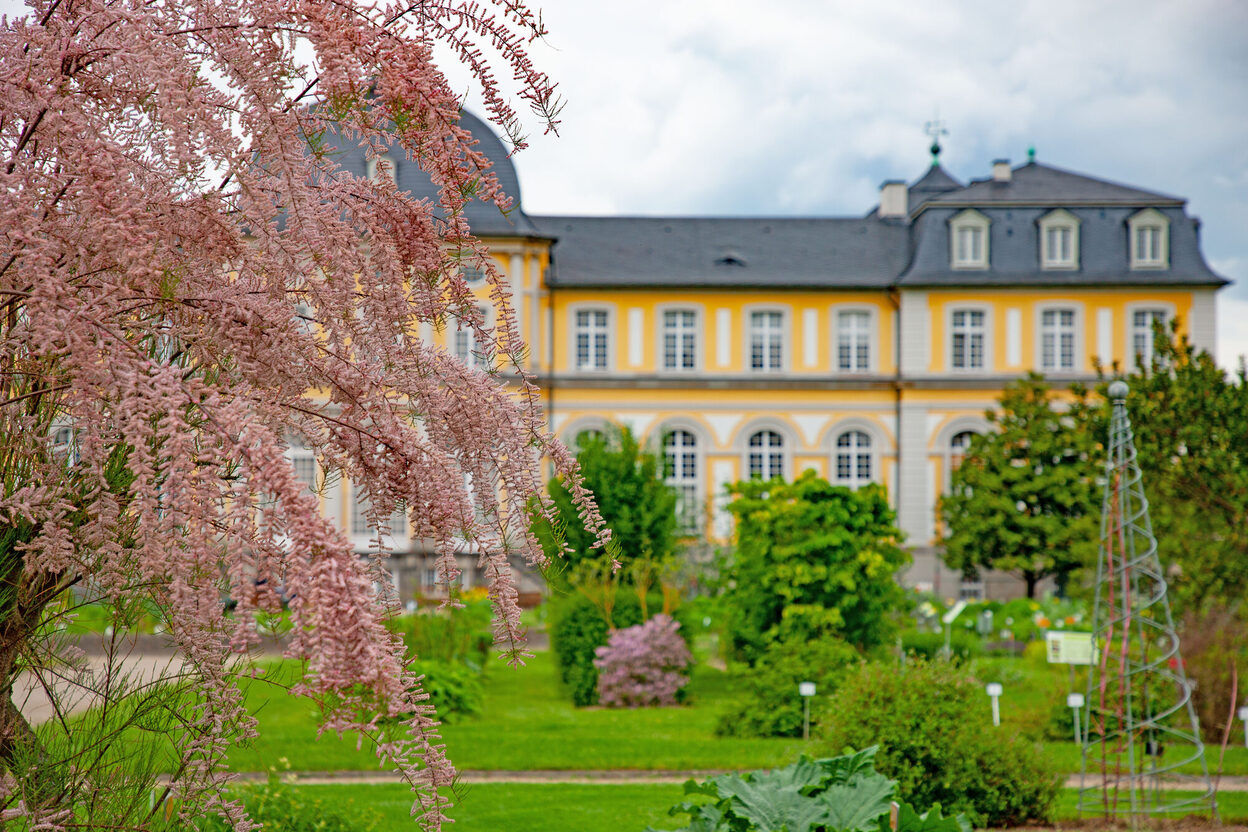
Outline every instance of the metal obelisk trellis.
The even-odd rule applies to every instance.
[[[1093,620],[1097,656],[1090,673],[1084,707],[1085,727],[1079,799],[1079,813],[1130,818],[1132,824],[1149,817],[1216,811],[1215,798],[1168,600],[1165,575],[1159,560],[1126,406],[1127,384],[1117,380],[1109,386],[1112,409]],[[1165,789],[1163,781],[1185,781],[1186,795]]]

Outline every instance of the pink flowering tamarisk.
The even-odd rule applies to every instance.
[[[490,118],[518,142],[518,120],[493,74],[496,64],[548,127],[555,125],[555,86],[530,63],[526,46],[544,30],[520,0],[404,2],[335,0],[32,0],[26,16],[0,23],[0,606],[0,817],[60,829],[80,820],[78,787],[38,788],[38,741],[11,698],[18,669],[33,666],[44,608],[71,587],[89,587],[119,602],[138,595],[158,608],[197,679],[202,703],[185,717],[191,729],[173,787],[184,821],[208,809],[250,828],[241,808],[220,796],[227,736],[255,733],[226,670],[228,656],[257,643],[255,613],[280,611],[279,585],[289,594],[293,625],[288,654],[307,661],[297,689],[324,706],[324,730],[380,737],[378,756],[398,767],[416,792],[414,811],[430,829],[441,826],[444,804],[436,791],[454,776],[418,681],[406,670],[402,644],[383,627],[389,602],[372,591],[379,566],[361,561],[295,475],[284,451],[295,438],[313,449],[323,470],[356,483],[368,498],[380,556],[391,512],[402,507],[418,536],[437,546],[442,580],[454,581],[456,550],[483,551],[498,644],[515,659],[524,646],[508,556],[543,559],[529,528],[529,505],[545,510],[538,462],[546,455],[573,486],[587,526],[605,543],[606,531],[566,452],[545,430],[506,284],[462,219],[469,198],[509,205],[458,119],[460,104],[431,58],[441,43],[476,74]],[[368,181],[341,169],[321,141],[330,128],[374,153],[399,149],[428,172],[439,190],[436,204],[414,202],[385,181]],[[500,374],[469,368],[419,337],[421,324],[467,325]],[[497,324],[486,331],[458,268],[464,260],[486,267]],[[378,730],[380,717],[415,712],[401,738]]]

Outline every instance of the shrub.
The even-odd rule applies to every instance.
[[[1233,680],[1237,677],[1241,703],[1246,700],[1243,692],[1248,689],[1248,624],[1245,620],[1245,612],[1234,613],[1224,608],[1215,608],[1202,613],[1192,613],[1185,617],[1180,649],[1187,675],[1195,684],[1193,699],[1203,735],[1208,742],[1220,744],[1229,718],[1233,718],[1236,703],[1232,701]]]
[[[689,814],[692,822],[681,832],[740,832],[806,832],[817,829],[826,832],[855,832],[890,829],[891,802],[896,784],[875,771],[871,763],[875,748],[831,759],[813,760],[803,756],[797,763],[776,770],[719,775],[699,784],[691,780],[684,785],[685,794],[712,798],[711,803],[685,802],[672,807],[668,814]],[[938,806],[919,815],[909,803],[898,806],[896,832],[971,832],[965,817],[943,817]]]
[[[890,664],[868,664],[848,676],[842,684],[826,736],[834,748],[881,746],[875,762],[879,771],[897,780],[900,797],[921,806],[938,803],[951,811],[965,812],[977,826],[1009,826],[1031,821],[1048,821],[1062,781],[1036,744],[992,727],[988,714],[989,704],[979,683],[957,664],[916,660],[901,668]]]
[[[676,704],[678,695],[688,682],[687,669],[692,662],[690,650],[679,634],[680,624],[669,616],[660,614],[641,624],[610,633],[608,644],[597,648],[594,666],[599,670],[598,691],[600,704],[609,707],[638,707]]]
[[[770,641],[815,640],[832,634],[864,650],[893,641],[896,613],[908,599],[895,574],[909,562],[909,555],[898,546],[901,533],[894,526],[895,517],[882,488],[874,485],[852,491],[805,472],[792,482],[751,480],[730,486],[736,498],[729,506],[737,522],[737,543],[725,594],[729,614],[725,624],[735,655],[752,665],[761,657]]]
[[[491,606],[488,600],[471,600],[462,607],[441,609],[431,608],[412,615],[404,615],[392,620],[388,626],[402,637],[410,655],[418,660],[461,664],[480,671],[488,660],[493,641],[491,626]]]
[[[264,825],[264,829],[286,832],[377,832],[381,827],[381,816],[373,809],[358,808],[351,799],[327,801],[304,793],[295,786],[280,781],[276,773],[271,773],[268,781],[265,785],[240,788],[236,794],[242,801],[253,821]],[[206,832],[225,832],[232,827],[218,816],[206,817],[201,827]]]
[[[800,737],[803,729],[803,704],[798,693],[798,683],[805,681],[816,683],[816,695],[811,702],[811,725],[820,724],[834,701],[833,695],[850,667],[861,661],[857,651],[840,639],[830,637],[810,642],[789,641],[772,643],[746,678],[747,696],[719,718],[715,731],[722,736],[759,737]]]
[[[576,706],[587,706],[598,702],[598,670],[594,665],[597,648],[608,644],[609,629],[600,609],[577,592],[552,601],[549,627],[551,647],[555,654],[561,680]],[[617,628],[626,628],[642,623],[641,605],[635,593],[627,588],[621,588],[617,593],[611,619]],[[685,622],[681,611],[677,611],[675,618],[683,623],[679,633],[686,640],[691,637],[692,630]],[[662,609],[662,598],[656,594],[648,600],[648,609],[657,610]]]
[[[946,641],[944,633],[910,631],[902,635],[902,649],[905,654],[928,660],[943,658]],[[950,644],[951,654],[954,659],[964,662],[981,653],[980,641],[976,636],[955,630],[951,633]]]

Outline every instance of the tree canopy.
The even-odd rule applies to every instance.
[[[1171,596],[1179,610],[1241,605],[1248,594],[1248,487],[1248,375],[1242,362],[1235,373],[1225,372],[1208,352],[1195,349],[1187,338],[1172,331],[1158,333],[1152,365],[1138,367],[1126,379],[1130,389],[1127,404],[1160,559],[1168,567]],[[1096,407],[1082,418],[1092,432],[1102,437],[1108,429],[1106,409]]]
[[[894,527],[894,514],[881,487],[872,484],[856,490],[835,486],[808,470],[791,483],[779,479],[743,481],[730,487],[735,499],[728,505],[736,520],[736,544],[727,578],[727,600],[730,611],[729,634],[735,651],[753,664],[771,642],[837,636],[862,649],[885,643],[892,633],[892,613],[905,606],[905,593],[895,576],[910,560],[900,546],[901,533]]]
[[[241,808],[219,795],[228,735],[254,732],[228,674],[228,656],[257,642],[256,614],[281,612],[280,585],[291,600],[290,656],[307,661],[298,691],[319,701],[328,731],[362,731],[417,792],[417,813],[436,827],[454,771],[437,739],[434,717],[384,620],[392,600],[372,587],[388,583],[378,563],[364,563],[293,472],[286,453],[294,442],[312,449],[326,478],[347,478],[367,500],[378,556],[386,551],[390,515],[402,509],[414,535],[436,546],[441,580],[456,580],[455,552],[472,545],[486,564],[498,642],[513,653],[523,645],[509,554],[540,564],[546,558],[528,526],[531,501],[542,499],[539,459],[551,458],[599,541],[606,539],[566,450],[550,438],[522,361],[524,348],[503,276],[471,234],[462,213],[469,198],[510,205],[458,118],[462,102],[431,58],[439,43],[474,72],[492,120],[514,137],[520,123],[494,77],[500,69],[548,128],[555,123],[555,85],[532,65],[525,47],[544,30],[523,2],[405,4],[192,0],[139,4],[94,0],[32,0],[25,14],[0,23],[0,497],[0,818],[61,823],[96,791],[68,760],[49,760],[10,696],[15,673],[48,668],[46,610],[71,587],[117,605],[142,602],[158,612],[197,680],[177,744],[175,789],[184,821],[215,809],[245,829]],[[434,204],[414,202],[385,180],[353,176],[323,139],[331,130],[370,154],[403,153],[430,174],[440,194]],[[513,387],[420,338],[421,325],[470,327],[491,364],[519,380]],[[466,262],[485,270],[497,325],[486,330],[459,268]],[[378,729],[377,715],[413,713],[400,733]],[[55,789],[32,785],[56,764],[69,774]]]
[[[1077,568],[1095,562],[1098,540],[1102,453],[1084,414],[1090,413],[1086,390],[1076,386],[1064,397],[1058,397],[1038,375],[1033,374],[1005,388],[998,408],[986,414],[995,429],[973,439],[959,467],[951,473],[951,491],[939,501],[946,532],[944,560],[949,566],[973,575],[984,568],[1016,573],[1026,582],[1028,597],[1034,597],[1037,582],[1051,575],[1063,582]]]
[[[598,545],[594,534],[589,533],[580,522],[574,495],[562,478],[553,478],[547,485],[550,499],[556,509],[554,524],[539,520],[537,531],[552,565],[549,577],[557,583],[565,582],[577,565],[588,559],[615,558],[622,563],[631,563],[645,557],[659,562],[671,554],[676,542],[676,493],[665,481],[665,462],[662,456],[644,448],[627,426],[602,432],[585,432],[578,440],[577,462],[583,485],[591,491],[604,522],[613,532],[609,551]],[[556,561],[561,538],[567,548],[562,559]]]

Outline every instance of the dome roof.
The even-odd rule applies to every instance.
[[[478,142],[476,149],[487,158],[503,192],[511,198],[513,207],[505,216],[493,202],[475,199],[466,205],[465,214],[473,233],[478,236],[540,236],[540,232],[524,213],[521,207],[520,185],[515,167],[504,144],[486,123],[471,113],[463,110],[460,123]],[[397,186],[415,199],[426,199],[436,203],[436,190],[429,176],[404,154],[396,152],[393,156]],[[357,146],[346,147],[338,164],[360,177],[368,175],[364,150]],[[327,144],[346,145],[330,130],[325,137]]]

